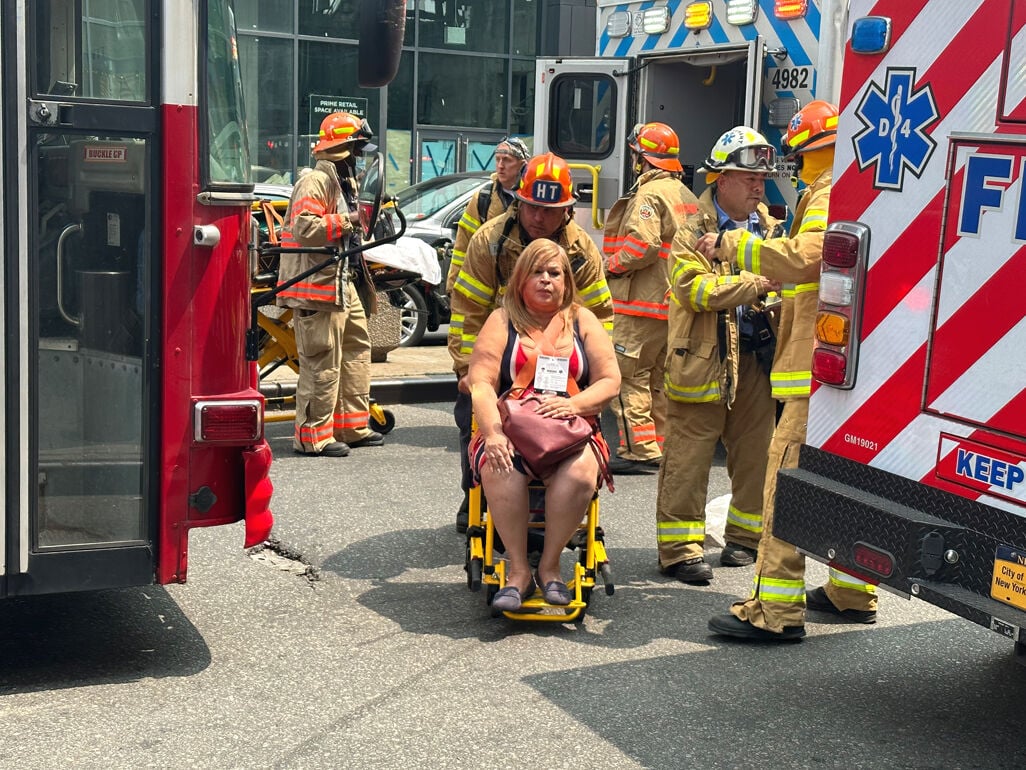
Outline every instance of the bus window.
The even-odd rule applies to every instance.
[[[234,17],[228,0],[211,0],[207,6],[206,79],[207,110],[199,119],[207,123],[208,162],[207,177],[212,187],[230,187],[251,184],[250,160]]]
[[[31,5],[35,13],[35,27],[38,37],[36,49],[39,53],[35,66],[34,91],[36,95],[54,95],[107,101],[144,102],[149,101],[147,46],[147,0],[128,0],[88,3],[77,13],[75,0],[41,0]]]

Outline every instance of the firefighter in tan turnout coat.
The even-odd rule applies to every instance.
[[[712,632],[746,640],[769,641],[799,640],[804,636],[805,607],[862,623],[876,622],[876,587],[831,568],[829,584],[806,593],[804,579],[805,557],[772,535],[773,500],[778,469],[797,467],[800,445],[805,441],[812,376],[811,367],[815,323],[818,307],[818,283],[829,204],[838,115],[837,106],[819,100],[810,102],[792,118],[785,136],[786,151],[797,159],[799,177],[808,185],[798,204],[789,238],[762,240],[744,231],[727,233],[717,248],[716,237],[704,235],[695,246],[709,258],[720,258],[784,282],[776,353],[771,374],[772,395],[785,403],[770,445],[764,492],[764,527],[756,563],[752,597],[732,605],[729,614],[715,616],[708,621]]]
[[[616,202],[606,218],[603,247],[606,273],[615,313],[613,340],[621,375],[620,396],[611,403],[620,434],[617,455],[609,464],[610,472],[622,474],[656,473],[661,462],[666,412],[663,383],[667,336],[668,257],[672,240],[679,229],[696,225],[699,201],[681,180],[682,167],[679,161],[679,142],[676,133],[664,123],[647,123],[636,126],[626,141],[632,152],[637,181],[628,194]]]
[[[361,257],[353,267],[337,262],[281,291],[277,304],[293,309],[293,325],[300,365],[296,394],[294,449],[299,454],[345,457],[353,447],[382,445],[382,435],[368,428],[371,348],[364,302],[373,313],[374,293],[371,278]],[[322,122],[319,141],[312,150],[317,164],[296,181],[285,218],[280,244],[287,247],[356,246],[361,242],[357,232],[355,159],[373,136],[365,120],[348,113],[331,113]],[[325,255],[317,253],[282,253],[277,280],[280,285],[325,261]]]
[[[718,441],[726,448],[731,493],[720,563],[724,566],[746,566],[754,562],[762,529],[762,499],[767,453],[774,426],[775,405],[770,393],[769,374],[773,340],[770,320],[756,313],[760,299],[780,286],[753,272],[732,269],[729,261],[710,261],[693,249],[696,234],[681,230],[673,244],[672,290],[669,320],[669,355],[666,367],[666,393],[668,401],[668,428],[657,498],[657,541],[661,571],[685,582],[706,583],[714,574],[704,559],[706,504],[709,473]],[[719,137],[703,167],[711,183],[700,199],[701,216],[697,234],[742,230],[763,237],[776,237],[781,231],[779,220],[771,218],[763,201],[766,175],[775,171],[776,152],[759,132],[738,126]],[[758,321],[763,334],[751,333]]]
[[[524,142],[516,137],[506,137],[497,144],[494,153],[496,170],[489,179],[469,201],[458,223],[446,284],[446,295],[451,295],[454,282],[463,264],[470,239],[483,223],[505,212],[515,199],[515,194],[522,170],[529,156],[529,152]]]
[[[527,145],[518,137],[506,137],[496,145],[495,154],[496,171],[469,201],[458,224],[446,284],[446,293],[450,298],[450,306],[455,281],[464,263],[471,238],[485,222],[504,213],[516,199],[516,192],[523,169],[529,156]],[[456,530],[465,533],[469,517],[469,493],[473,480],[467,455],[471,436],[472,408],[469,394],[458,390],[453,414],[459,433],[463,497],[456,514]]]

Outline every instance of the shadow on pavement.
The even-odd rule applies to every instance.
[[[491,617],[484,586],[478,593],[468,590],[464,568],[464,540],[450,527],[431,529],[403,530],[366,538],[325,559],[323,570],[347,579],[371,581],[373,586],[355,597],[360,604],[398,624],[405,631],[417,634],[439,634],[453,638],[495,639],[517,631],[566,636],[579,642],[613,648],[628,648],[643,645],[655,638],[706,642],[708,616],[724,611],[738,597],[707,587],[688,587],[658,574],[652,549],[617,548],[610,544],[609,555],[616,592],[608,597],[600,583],[594,591],[586,616],[600,621],[601,633],[567,623],[516,621]],[[409,579],[408,572],[444,570],[444,583],[434,573],[418,583]],[[572,552],[564,552],[564,574],[569,574]]]
[[[707,637],[716,650],[669,657],[661,656],[524,676],[523,681],[579,721],[582,728],[611,743],[644,767],[661,768],[698,766],[708,768],[769,767],[863,768],[874,767],[985,767],[984,757],[1004,757],[1010,766],[1021,766],[1026,750],[1022,742],[1022,704],[1026,696],[1026,677],[1006,646],[995,647],[992,632],[965,633],[964,621],[953,620],[875,629],[854,639],[851,634],[818,635],[799,644],[755,645]],[[720,731],[719,724],[750,725],[746,732],[735,736]],[[790,674],[782,680],[780,660],[785,661]],[[812,710],[812,703],[830,705]],[[919,757],[911,766],[908,757]]]
[[[130,682],[145,678],[189,676],[203,670],[211,663],[210,650],[195,627],[161,586],[141,588],[7,599],[0,603],[0,695],[91,685]]]

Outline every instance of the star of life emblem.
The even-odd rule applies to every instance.
[[[917,91],[915,87],[916,69],[888,68],[883,88],[871,81],[854,113],[865,127],[852,139],[860,170],[864,170],[875,165],[874,188],[901,191],[906,170],[920,178],[937,144],[925,130],[938,120],[939,114],[932,88],[928,83]]]

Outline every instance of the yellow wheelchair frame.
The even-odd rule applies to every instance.
[[[613,595],[615,590],[604,544],[604,534],[599,524],[599,505],[597,490],[591,500],[584,518],[567,546],[581,551],[574,564],[573,578],[566,583],[573,597],[569,605],[551,605],[543,599],[540,589],[532,596],[526,599],[518,611],[491,610],[493,616],[503,615],[514,620],[560,622],[582,622],[589,605],[597,578],[601,578],[607,595]],[[496,533],[493,521],[487,509],[483,509],[481,486],[474,486],[469,493],[469,517],[467,533],[467,559],[465,567],[469,590],[477,592],[484,584],[487,588],[487,601],[489,605],[497,592],[505,586],[505,559],[495,559]],[[537,534],[544,535],[545,522],[532,520],[529,524],[529,544],[531,529]],[[532,498],[545,487],[541,482],[531,482],[530,489]]]

